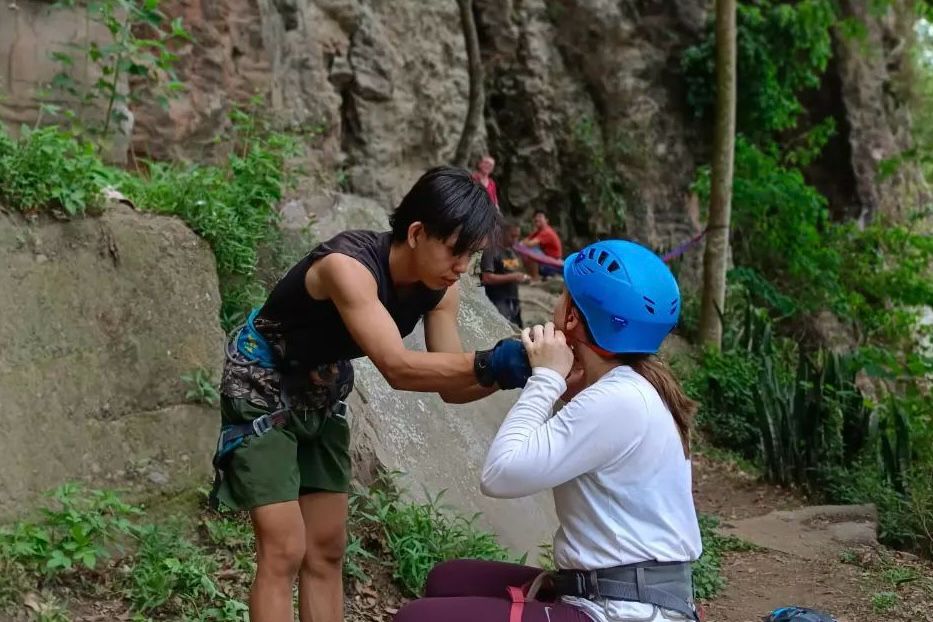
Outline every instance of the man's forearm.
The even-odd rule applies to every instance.
[[[383,366],[377,365],[393,389],[411,391],[447,393],[460,391],[478,384],[474,369],[474,352],[461,353],[423,352],[407,350],[397,360],[387,361]]]
[[[498,387],[485,387],[479,384],[475,384],[471,386],[461,389],[454,390],[438,393],[444,402],[451,404],[463,404],[475,401],[486,397],[496,391]]]

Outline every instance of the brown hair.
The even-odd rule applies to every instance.
[[[685,457],[690,458],[690,438],[693,419],[698,406],[696,402],[689,398],[667,364],[655,354],[623,353],[611,356],[622,364],[630,366],[634,371],[646,379],[656,390],[671,413],[681,438]],[[585,317],[568,293],[568,297],[571,303],[576,308],[590,343],[596,344]]]
[[[697,403],[688,397],[680,384],[667,364],[656,355],[636,354],[620,354],[615,357],[622,363],[629,366],[637,373],[646,379],[656,390],[670,411],[680,434],[684,450],[685,457],[690,457],[690,436],[693,418],[697,408]]]

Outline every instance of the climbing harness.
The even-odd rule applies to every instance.
[[[220,431],[216,450],[212,460],[215,473],[214,483],[209,499],[210,507],[216,510],[219,506],[218,492],[223,478],[223,472],[233,452],[242,445],[249,437],[262,437],[271,430],[284,427],[294,409],[289,399],[284,376],[280,377],[278,383],[278,408],[244,423],[222,425]],[[243,367],[257,366],[265,369],[276,370],[276,356],[268,341],[255,329],[254,321],[259,312],[258,308],[251,311],[244,323],[234,329],[225,347],[225,355],[228,363]],[[348,407],[340,393],[345,383],[341,383],[339,375],[327,383],[328,403],[327,415],[347,419]]]
[[[693,597],[691,566],[690,562],[664,562],[651,561],[588,571],[578,570],[560,570],[550,574],[556,595],[578,597],[593,600],[603,599],[638,602],[651,604],[680,613],[692,620],[699,620]]]
[[[546,592],[549,600],[563,596],[577,597],[595,601],[602,599],[638,602],[653,605],[680,613],[690,620],[702,622],[704,618],[700,610],[694,602],[691,566],[690,562],[661,562],[652,561],[589,571],[575,570],[562,570],[541,573],[533,580],[520,587],[510,586],[506,588],[510,601],[509,622],[521,622],[525,604],[534,601],[540,592]]]

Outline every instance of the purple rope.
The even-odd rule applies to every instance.
[[[661,259],[666,263],[681,256],[685,253],[692,247],[699,243],[710,229],[706,228],[688,240],[667,253]]]

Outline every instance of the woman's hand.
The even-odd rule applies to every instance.
[[[566,378],[570,372],[574,362],[574,355],[572,350],[567,344],[564,334],[555,328],[553,322],[549,322],[545,325],[536,325],[530,328],[525,328],[522,332],[521,338],[532,367],[545,367],[555,371]]]

